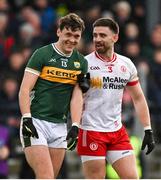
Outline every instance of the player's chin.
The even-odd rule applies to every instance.
[[[98,53],[104,53],[104,48],[97,47],[95,48]]]
[[[70,53],[71,52],[75,49],[75,46],[69,46],[71,47],[66,47],[66,52]]]

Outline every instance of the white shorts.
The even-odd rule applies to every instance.
[[[66,139],[67,133],[67,124],[65,123],[54,123],[42,120],[37,119],[32,117],[33,123],[37,131],[39,137],[38,139],[36,138],[30,137],[30,138],[22,136],[22,121],[21,119],[20,132],[20,137],[21,143],[23,148],[28,146],[37,145],[43,145],[54,148],[67,148],[67,143]]]
[[[106,159],[110,165],[111,164],[112,164],[116,161],[124,157],[134,154],[134,151],[132,150],[119,150],[115,151],[108,151],[108,152],[105,158],[105,156],[90,156],[82,155],[81,158],[82,163],[87,162],[85,161],[96,160]]]

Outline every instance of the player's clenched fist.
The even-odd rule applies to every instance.
[[[147,150],[146,154],[148,154],[154,149],[155,145],[155,143],[153,135],[153,131],[150,129],[146,130],[145,129],[145,133],[142,145],[141,149],[144,150],[147,145]]]
[[[88,72],[86,75],[82,73],[77,76],[78,80],[77,79],[80,89],[81,87],[82,92],[85,93],[87,92],[90,87],[90,75]]]
[[[67,135],[66,141],[67,140],[68,141],[67,148],[67,149],[72,151],[73,150],[74,150],[77,144],[78,138],[79,127],[75,125],[72,125],[72,126]]]
[[[34,125],[33,126],[32,117],[22,117],[23,124],[22,125],[22,133],[24,136],[31,137],[31,136],[34,137],[39,138],[37,131]]]

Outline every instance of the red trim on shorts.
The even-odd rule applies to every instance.
[[[139,81],[137,79],[136,81],[130,82],[127,83],[127,86],[132,86],[136,85]]]

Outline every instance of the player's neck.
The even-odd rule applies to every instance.
[[[105,61],[108,61],[109,62],[113,60],[114,56],[114,52],[111,48],[111,50],[106,51],[108,52],[102,53],[98,53],[97,51],[98,55],[99,56]]]

